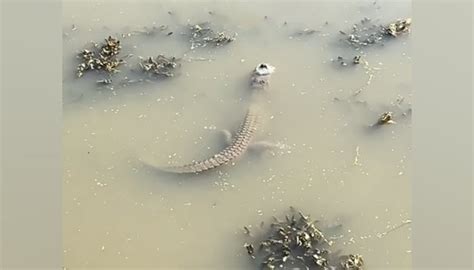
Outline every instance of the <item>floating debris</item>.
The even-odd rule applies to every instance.
[[[244,244],[244,246],[246,249],[248,254],[253,258],[255,258],[254,255],[255,250],[252,244],[246,244],[248,243]]]
[[[260,63],[254,70],[251,75],[251,86],[254,88],[264,88],[268,86],[269,84],[269,80],[271,76],[271,74],[275,71],[275,67],[274,67],[269,64],[265,63]]]
[[[353,47],[358,48],[367,46],[375,44],[381,42],[385,33],[383,29],[380,25],[372,24],[370,23],[370,19],[363,19],[360,23],[354,24],[350,33],[347,33],[343,31],[340,31],[341,34],[345,36],[344,41]]]
[[[232,36],[227,34],[226,32],[216,32],[211,28],[209,23],[203,23],[201,24],[197,24],[190,27],[191,35],[190,41],[192,50],[201,47],[205,47],[209,44],[216,46],[222,46],[227,44],[235,40],[237,34],[235,32]]]
[[[410,117],[412,114],[412,108],[408,108],[405,112],[402,113],[402,116],[405,117]]]
[[[245,226],[243,227],[244,229],[245,234],[249,235],[250,237],[251,233],[249,227]]]
[[[355,91],[347,97],[335,97],[334,96],[333,101],[337,102],[341,102],[349,104],[353,104],[359,106],[369,109],[369,105],[367,101],[360,98],[360,96],[363,91],[363,89],[361,88]]]
[[[214,58],[197,57],[186,57],[182,59],[188,62],[192,62],[201,61],[211,62],[215,60]]]
[[[162,25],[158,26],[147,27],[147,26],[144,27],[140,30],[136,30],[132,32],[134,36],[135,35],[141,35],[150,36],[154,36],[159,33],[163,33],[165,30],[169,29],[169,26],[167,25]]]
[[[342,56],[338,56],[334,61],[334,59],[331,61],[336,62],[340,65],[343,66],[348,66],[347,62],[345,60]]]
[[[161,54],[154,58],[150,57],[142,60],[139,64],[142,70],[146,73],[152,76],[159,77],[175,77],[175,70],[181,66],[178,59],[175,57],[167,57]]]
[[[363,268],[364,262],[362,256],[357,254],[355,255],[354,255],[350,254],[352,255],[342,256],[343,260],[341,263],[341,265],[342,269],[347,270],[362,270]]]
[[[270,229],[258,244],[258,248],[256,251],[251,244],[246,243],[244,246],[248,254],[260,264],[260,269],[335,269],[354,270],[362,269],[363,261],[361,255],[353,255],[339,256],[337,252],[333,253],[329,250],[332,244],[315,225],[316,221],[292,208],[290,215],[286,215],[284,222],[277,219],[270,225]]]
[[[361,56],[359,55],[357,55],[353,57],[352,60],[345,59],[344,57],[340,56],[339,56],[335,59],[332,60],[332,61],[337,63],[341,66],[343,66],[345,67],[350,65],[348,63],[352,64],[349,66],[352,66],[360,64],[361,60]]]
[[[360,55],[356,55],[351,59],[347,59],[341,56],[339,56],[335,59],[331,59],[332,64],[333,62],[338,67],[342,67],[344,68],[349,67],[353,67],[360,64],[365,71],[365,73],[368,77],[366,83],[366,85],[370,85],[376,74],[382,68],[378,67],[374,67],[369,64],[367,60],[366,60]]]
[[[358,145],[355,150],[355,155],[353,165],[356,166],[361,166],[361,163],[359,162],[360,156],[360,151],[359,153],[360,148]]]
[[[391,112],[384,112],[379,118],[375,124],[376,125],[394,124],[396,123],[393,119],[393,113]]]
[[[363,63],[364,70],[365,68],[365,73],[367,74],[368,78],[366,82],[366,85],[370,85],[373,79],[376,74],[380,69],[381,68],[371,66],[368,62],[368,61],[363,60],[359,60]]]
[[[108,84],[112,84],[112,80],[110,79],[100,79],[102,80],[97,80],[96,83],[99,84],[107,85]]]
[[[120,41],[117,39],[110,36],[105,40],[105,43],[100,46],[100,48],[98,44],[94,44],[94,51],[85,49],[79,53],[78,58],[82,60],[82,63],[79,64],[77,68],[77,76],[82,77],[84,73],[89,70],[101,70],[105,71],[109,74],[119,72],[118,67],[125,62],[123,59],[118,59],[117,56],[120,52],[121,48]]]
[[[411,24],[411,18],[406,18],[408,19],[402,20],[400,19],[392,23],[391,23],[384,27],[385,31],[385,33],[394,37],[398,37],[401,34],[405,33],[409,33]]]
[[[357,49],[377,44],[383,45],[383,41],[389,38],[399,37],[398,36],[404,33],[408,33],[411,25],[411,19],[409,18],[404,20],[398,19],[397,21],[390,23],[386,25],[382,25],[373,23],[369,18],[364,18],[358,23],[354,24],[350,33],[347,33],[343,31],[339,32],[346,37],[342,40]]]
[[[398,225],[394,226],[387,231],[386,231],[382,233],[378,233],[377,236],[379,238],[385,237],[386,235],[399,229],[403,227],[412,223],[412,220],[410,219],[406,219],[408,220],[404,220]]]
[[[359,64],[360,62],[361,56],[359,55],[355,55],[357,56],[354,56],[352,63],[355,64]]]
[[[152,83],[152,81],[148,79],[142,79],[144,78],[136,79],[130,79],[127,77],[126,77],[119,82],[119,86],[123,87],[127,87],[133,85],[145,83]]]
[[[296,32],[292,35],[289,37],[296,37],[309,36],[318,33],[320,33],[320,31],[313,29],[306,28],[302,30]]]

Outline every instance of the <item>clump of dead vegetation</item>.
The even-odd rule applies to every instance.
[[[374,125],[374,126],[378,126],[390,124],[396,124],[396,123],[393,119],[393,113],[391,112],[385,112],[381,114],[377,121]]]
[[[261,240],[254,243],[246,243],[244,247],[251,258],[259,265],[259,269],[310,269],[321,270],[325,269],[350,270],[359,270],[363,269],[364,262],[362,256],[354,254],[340,256],[338,252],[333,252],[331,249],[333,242],[327,239],[323,233],[316,225],[317,221],[292,208],[290,214],[285,216],[285,220],[281,221],[277,219],[271,224],[269,229],[260,237]],[[250,230],[245,226],[246,233],[250,235]]]
[[[119,40],[110,36],[106,38],[104,43],[100,44],[94,43],[92,49],[85,49],[81,51],[78,55],[78,57],[81,61],[77,68],[77,77],[82,77],[85,72],[92,70],[104,71],[110,74],[114,73],[119,72],[119,66],[125,63],[123,59],[117,58],[121,50],[120,40]]]
[[[222,46],[227,44],[235,40],[237,35],[236,33],[230,35],[224,31],[218,32],[212,29],[210,23],[202,23],[193,25],[189,27],[190,33],[190,41],[192,50],[196,48],[205,47],[209,45],[216,46]]]
[[[181,65],[179,61],[176,57],[167,57],[161,54],[154,58],[150,57],[145,59],[141,59],[139,65],[142,71],[152,77],[163,78],[167,78],[176,76],[176,71]]]
[[[340,33],[344,36],[343,41],[353,47],[357,49],[377,44],[383,45],[385,40],[392,38],[396,38],[406,33],[410,33],[410,27],[412,22],[411,18],[403,19],[399,19],[393,22],[386,24],[375,24],[372,20],[368,18],[363,18],[360,22],[353,25],[350,32],[340,31]]]

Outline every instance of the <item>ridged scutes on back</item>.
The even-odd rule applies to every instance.
[[[209,158],[184,165],[161,168],[162,171],[173,173],[197,173],[209,170],[226,164],[242,155],[247,149],[258,128],[260,117],[260,108],[256,106],[251,106],[248,110],[245,118],[241,125],[240,129],[238,131],[234,136],[231,144],[218,153]]]

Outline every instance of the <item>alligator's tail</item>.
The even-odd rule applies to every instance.
[[[261,110],[258,106],[251,106],[248,111],[244,121],[241,126],[239,131],[234,138],[233,143],[218,153],[209,158],[202,160],[193,162],[185,165],[156,168],[159,170],[167,173],[189,174],[195,174],[210,170],[220,166],[224,165],[237,158],[245,152],[255,131],[259,121]]]
[[[221,154],[217,154],[212,157],[204,160],[191,163],[184,165],[177,166],[173,166],[158,168],[161,171],[169,173],[186,174],[195,174],[210,170],[225,164],[231,160],[230,158],[226,158]],[[223,157],[218,159],[219,156]]]

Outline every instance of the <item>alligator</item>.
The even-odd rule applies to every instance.
[[[162,171],[171,173],[190,174],[196,174],[216,168],[234,161],[245,153],[248,148],[255,146],[263,147],[262,149],[273,147],[272,143],[262,142],[252,143],[261,122],[261,117],[260,108],[254,104],[249,107],[243,122],[240,127],[233,137],[230,132],[224,131],[229,145],[213,156],[203,160],[197,161],[184,165],[159,168]],[[251,87],[255,89],[263,89],[268,86],[271,73],[273,73],[275,68],[268,64],[259,64],[251,74],[250,83]]]

